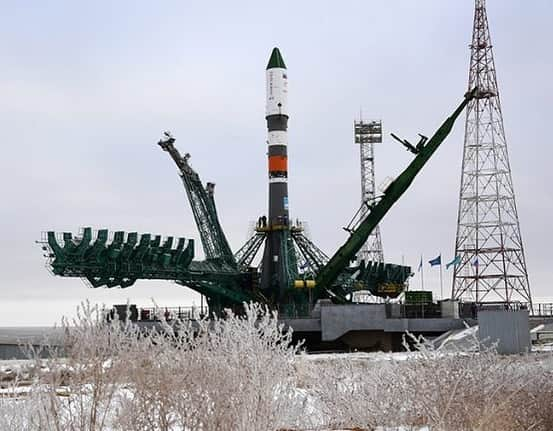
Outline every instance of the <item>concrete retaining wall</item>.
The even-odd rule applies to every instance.
[[[506,354],[510,354],[526,352],[531,349],[531,343],[529,325],[529,315],[527,310],[512,311],[504,310],[482,310],[478,312],[479,336],[479,340],[483,345],[488,346],[497,342],[497,348],[499,353]]]

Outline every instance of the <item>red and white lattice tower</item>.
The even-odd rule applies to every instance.
[[[452,297],[457,299],[465,298],[480,302],[526,302],[531,304],[531,295],[510,167],[490,36],[484,0],[476,0],[471,50],[468,90],[478,86],[479,91],[476,98],[469,102],[467,108],[462,173],[455,252],[458,262],[454,271]]]

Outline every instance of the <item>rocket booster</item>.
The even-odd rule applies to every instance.
[[[268,222],[270,227],[286,227],[289,223],[287,183],[288,179],[287,158],[287,138],[288,106],[287,99],[288,93],[287,70],[284,61],[278,48],[274,48],[266,69],[266,117],[268,132],[268,168],[269,190],[269,213]]]
[[[266,118],[268,133],[267,142],[269,194],[269,207],[268,218],[266,227],[268,231],[265,245],[261,283],[261,288],[269,295],[279,295],[288,288],[291,282],[288,269],[289,227],[288,194],[287,141],[288,108],[287,101],[287,71],[286,66],[278,48],[274,48],[266,69]]]

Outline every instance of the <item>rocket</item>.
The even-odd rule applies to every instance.
[[[266,118],[268,133],[267,143],[268,147],[269,210],[268,226],[288,226],[288,196],[287,183],[288,179],[287,160],[287,140],[288,107],[287,98],[288,94],[287,71],[284,61],[278,48],[274,48],[271,55],[266,71]]]
[[[288,81],[286,65],[278,48],[274,48],[270,57],[266,70],[266,119],[268,134],[267,138],[268,152],[269,209],[267,223],[267,236],[263,260],[262,289],[269,289],[275,291],[280,291],[288,285],[289,279],[287,272],[288,258],[289,228],[288,185],[287,152],[288,98]]]

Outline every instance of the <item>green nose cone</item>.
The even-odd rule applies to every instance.
[[[277,68],[282,68],[286,69],[286,66],[279,50],[276,46],[273,50],[266,69]]]

